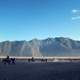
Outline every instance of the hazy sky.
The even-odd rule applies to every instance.
[[[80,0],[0,0],[0,41],[9,40],[30,40],[34,38],[43,39],[49,37],[65,37],[69,37],[73,39],[77,39],[80,40]]]

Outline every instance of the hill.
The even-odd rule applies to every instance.
[[[42,40],[35,39],[28,41],[8,41],[0,42],[0,56],[4,56],[8,55],[13,56],[37,56],[35,57],[44,56],[80,56],[80,41],[76,41],[68,38],[61,37],[57,37],[55,38],[49,38]]]

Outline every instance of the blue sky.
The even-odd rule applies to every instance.
[[[11,40],[11,41],[16,40],[30,40],[34,38],[43,39],[47,38],[48,37],[68,37],[76,40],[80,40],[80,0],[0,0],[0,41]]]

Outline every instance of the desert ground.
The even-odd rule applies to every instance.
[[[16,62],[16,64],[6,64],[6,65],[0,62],[0,80],[80,80],[80,62],[46,62],[48,63],[44,62],[40,63],[40,62],[38,63],[39,62],[34,63],[36,62],[29,62],[31,63],[27,62]]]

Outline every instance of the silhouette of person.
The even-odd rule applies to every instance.
[[[6,59],[9,59],[9,57],[8,55]]]
[[[12,65],[13,64],[15,64],[15,58],[11,58]]]

